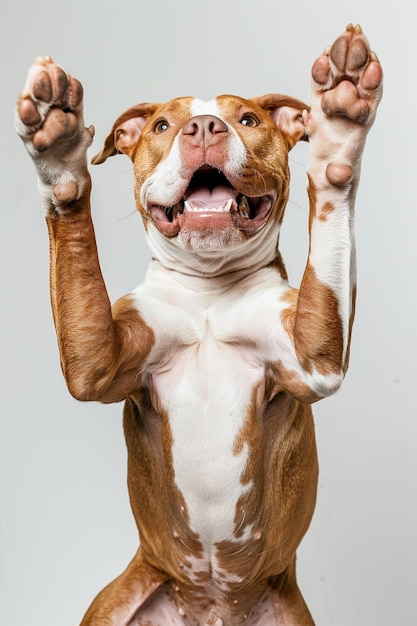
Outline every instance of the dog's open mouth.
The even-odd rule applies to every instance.
[[[204,228],[209,224],[211,228],[217,221],[220,227],[223,222],[232,220],[236,227],[245,232],[254,232],[264,225],[273,207],[274,198],[272,193],[254,197],[245,195],[237,190],[222,172],[210,167],[202,167],[196,171],[192,177],[183,197],[176,204],[166,207],[154,204],[150,206],[150,211],[154,219],[165,233],[175,235],[184,223],[192,220],[194,227]]]

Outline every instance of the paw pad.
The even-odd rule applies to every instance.
[[[328,117],[337,116],[349,119],[360,124],[364,124],[371,120],[375,111],[381,95],[382,69],[375,54],[370,49],[369,44],[360,27],[349,25],[346,30],[322,56],[317,59],[312,68],[312,75],[317,92],[322,94],[321,101],[322,109]]]

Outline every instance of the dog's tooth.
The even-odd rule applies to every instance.
[[[172,222],[178,214],[182,211],[182,207],[181,203],[177,203],[176,205],[168,206],[170,207],[165,207],[161,206],[160,208],[164,210],[165,214],[168,218]]]
[[[234,201],[233,199],[229,199],[226,204],[222,205],[216,207],[203,204],[204,205],[198,206],[192,205],[187,201],[184,202],[184,210],[190,212],[198,213],[199,212],[205,213],[206,212],[229,212],[231,208]]]
[[[177,213],[176,208],[176,206],[172,206],[164,209],[165,213],[167,217],[170,222],[174,221],[175,218]]]
[[[246,196],[242,195],[239,200],[238,209],[242,216],[248,219],[250,218],[250,208],[249,203]]]
[[[183,206],[181,202],[180,202],[173,206],[173,218],[175,218],[180,212],[181,214],[183,210]]]

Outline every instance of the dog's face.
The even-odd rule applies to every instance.
[[[101,163],[109,156],[119,153],[128,154],[134,165],[136,203],[143,217],[146,230],[159,239],[162,246],[174,246],[183,251],[211,252],[228,249],[232,250],[250,240],[270,224],[276,238],[277,229],[271,226],[280,224],[288,195],[289,176],[288,165],[288,151],[304,134],[303,111],[308,107],[297,100],[284,96],[272,95],[249,100],[226,95],[207,102],[189,97],[176,99],[164,104],[142,104],[128,110],[116,120],[101,152],[93,159],[93,163]]]

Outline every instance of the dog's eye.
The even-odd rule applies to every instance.
[[[259,125],[259,120],[252,114],[246,114],[241,118],[240,122],[242,125],[250,127],[255,127]]]
[[[157,133],[162,133],[166,131],[169,127],[169,125],[167,121],[165,120],[161,120],[159,121],[158,121],[154,128],[154,132]]]

